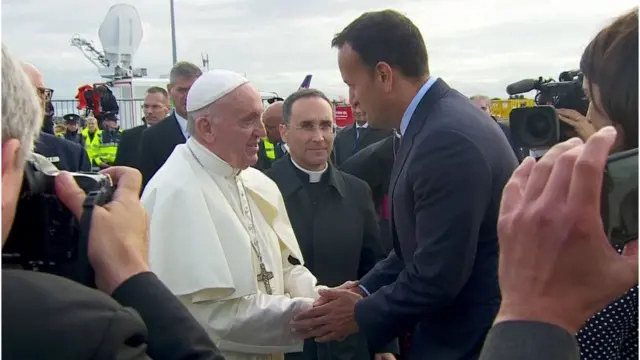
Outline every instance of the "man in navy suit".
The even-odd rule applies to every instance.
[[[411,346],[406,359],[477,359],[488,331],[499,308],[497,217],[503,187],[518,163],[505,136],[492,119],[476,109],[466,97],[429,73],[427,51],[420,31],[409,19],[394,10],[364,13],[333,38],[332,46],[339,49],[338,62],[343,80],[349,87],[351,102],[359,102],[374,127],[400,129],[401,143],[391,176],[390,189],[390,224],[394,250],[358,283],[349,282],[336,289],[323,290],[314,308],[296,316],[291,326],[304,337],[314,337],[321,342],[339,339],[357,330],[365,334],[370,343],[385,343],[407,331],[412,333]]]

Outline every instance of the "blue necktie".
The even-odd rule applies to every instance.
[[[352,153],[356,153],[356,150],[358,146],[359,139],[361,136],[364,129],[363,127],[356,127],[356,138],[354,142],[354,146],[352,150]]]

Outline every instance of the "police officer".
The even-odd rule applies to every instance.
[[[85,149],[78,144],[63,139],[42,131],[39,138],[35,145],[34,152],[45,157],[55,166],[60,170],[75,172],[87,172],[91,171],[91,164],[89,158]]]
[[[81,119],[79,115],[71,113],[73,114],[67,114],[62,117],[64,121],[66,126],[66,130],[61,134],[57,135],[60,137],[78,144],[84,147],[84,138],[80,132],[78,125]]]
[[[116,158],[118,146],[122,136],[123,131],[119,128],[117,115],[109,113],[105,116],[103,124],[104,128],[101,138],[102,140],[99,153],[99,157],[101,161],[100,167],[105,168],[114,164]]]
[[[102,134],[102,130],[98,129],[98,122],[96,118],[92,117],[86,118],[87,126],[81,133],[84,139],[85,148],[90,160],[92,170],[98,170],[104,166],[100,166],[102,162],[100,158],[100,150],[102,142],[101,138]]]

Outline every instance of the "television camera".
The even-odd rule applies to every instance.
[[[506,90],[509,95],[514,95],[536,90],[535,102],[537,106],[513,109],[509,116],[511,135],[514,145],[521,148],[536,149],[548,148],[557,143],[565,140],[576,135],[575,130],[569,125],[559,120],[556,109],[572,109],[586,116],[589,102],[583,90],[583,73],[577,69],[560,73],[557,81],[540,77],[536,79],[525,79],[507,86]]]

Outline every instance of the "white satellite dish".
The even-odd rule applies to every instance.
[[[132,67],[133,60],[141,42],[143,35],[142,23],[137,9],[131,5],[127,4],[116,4],[110,8],[99,29],[99,38],[101,42],[105,56],[109,63],[109,68],[107,72],[116,73],[129,72],[133,70]]]

